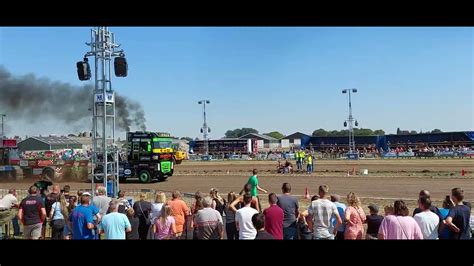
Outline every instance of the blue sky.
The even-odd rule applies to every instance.
[[[142,103],[145,110],[148,130],[172,132],[172,135],[198,137],[202,123],[201,106],[196,103],[201,99],[208,99],[212,101],[208,108],[208,123],[212,129],[211,138],[221,138],[228,129],[252,127],[263,133],[276,130],[288,135],[297,131],[309,134],[319,128],[341,130],[347,115],[347,97],[340,92],[346,88],[357,88],[359,92],[353,98],[354,115],[362,128],[384,129],[388,133],[395,133],[396,128],[425,131],[439,128],[444,131],[474,130],[473,29],[448,27],[407,28],[385,27],[173,27],[110,27],[126,54],[129,65],[129,76],[125,78],[114,78],[114,90]],[[0,64],[14,74],[21,75],[28,73],[77,85],[84,84],[77,79],[75,62],[81,59],[88,48],[84,43],[90,40],[90,32],[88,27],[31,28],[3,27],[0,31]],[[14,121],[21,126],[12,128],[16,134],[55,133],[67,133],[60,124],[50,123],[46,128],[40,124],[24,126],[21,121]]]

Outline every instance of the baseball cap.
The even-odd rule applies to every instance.
[[[82,196],[90,196],[92,195],[88,192],[84,192],[83,191]]]
[[[378,206],[374,204],[370,204],[368,207],[370,210],[376,213],[380,210],[379,209]]]

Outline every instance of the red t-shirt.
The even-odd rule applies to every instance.
[[[265,231],[266,231],[272,235],[273,235],[275,239],[282,240],[283,238],[283,224],[284,214],[283,209],[276,205],[271,205],[269,208],[265,209],[263,213],[265,217]]]

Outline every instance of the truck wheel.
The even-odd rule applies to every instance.
[[[15,168],[14,170],[10,172],[10,180],[15,180],[16,182],[17,176],[17,172]]]
[[[161,182],[165,181],[168,177],[169,176],[165,176],[161,174],[159,174],[157,175],[157,179],[160,183]]]
[[[119,182],[121,183],[125,183],[127,179],[126,177],[119,177]]]
[[[149,183],[151,180],[151,176],[149,171],[147,170],[141,170],[139,173],[138,177],[140,182],[143,183]]]
[[[44,170],[43,168],[42,174],[42,178],[50,181],[58,181],[60,180],[56,180],[56,178],[55,171],[51,168],[45,168]]]

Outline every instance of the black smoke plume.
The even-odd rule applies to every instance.
[[[0,64],[0,110],[8,115],[10,121],[15,120],[20,120],[30,122],[38,122],[39,119],[52,119],[63,122],[67,125],[76,126],[79,121],[90,121],[86,128],[91,128],[92,115],[93,87],[90,85],[79,87],[45,78],[37,78],[34,74],[30,74],[22,76],[14,76],[2,66]],[[142,130],[146,130],[145,121],[145,114],[142,107],[139,103],[128,98],[115,93],[116,99],[116,127],[120,130],[129,131],[132,127]]]

